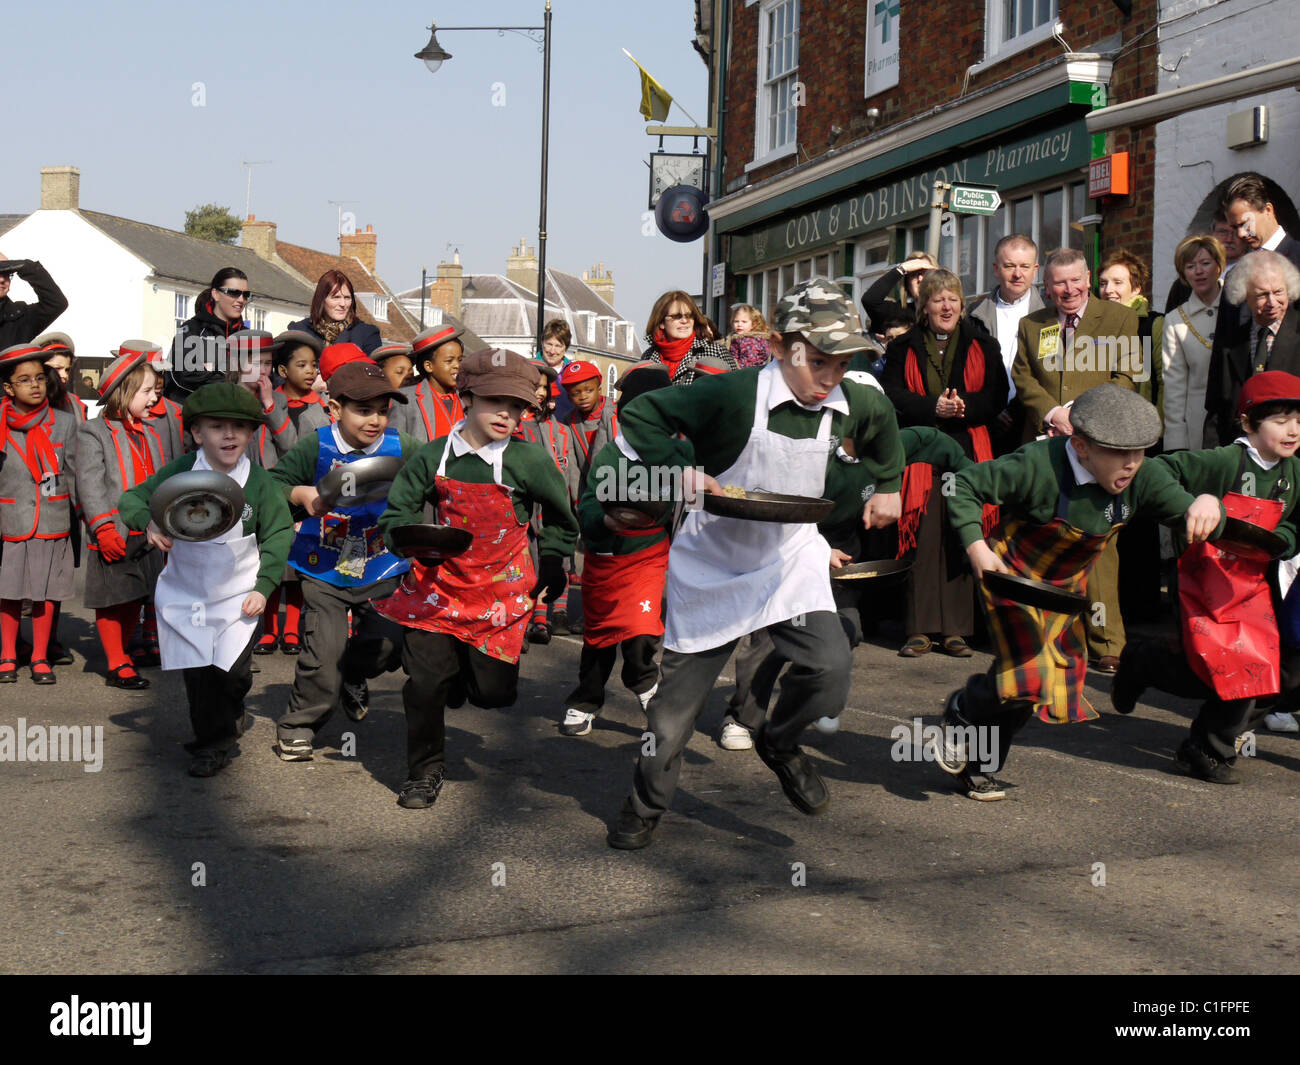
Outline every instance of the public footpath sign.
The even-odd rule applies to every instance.
[[[949,209],[955,213],[992,215],[1002,203],[999,193],[995,187],[961,184],[954,184],[951,189]]]

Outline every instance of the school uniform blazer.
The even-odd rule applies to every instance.
[[[428,378],[419,380],[414,386],[405,386],[401,390],[408,400],[405,405],[393,400],[390,407],[390,425],[417,439],[423,444],[446,435],[460,418],[461,410],[458,397],[455,403],[447,403],[441,397],[442,393],[435,394],[432,384]],[[446,408],[449,404],[452,408],[449,413]]]
[[[94,540],[98,529],[111,522],[125,541],[130,536],[141,536],[140,532],[132,532],[120,518],[118,510],[120,498],[124,491],[136,485],[128,435],[120,422],[101,417],[81,424],[77,431],[78,454],[81,473],[78,490],[79,508],[91,542],[91,548],[97,550]],[[154,423],[144,422],[145,439],[154,470],[160,470],[166,463],[163,441]]]
[[[161,415],[151,416],[146,420],[158,435],[161,444],[164,463],[179,457],[186,452],[185,439],[183,432],[181,405],[165,397],[161,400],[165,409]]]
[[[1208,411],[1205,421],[1203,447],[1227,446],[1241,434],[1236,412],[1242,386],[1255,371],[1253,338],[1255,330],[1252,317],[1250,324],[1226,350],[1216,366],[1212,358],[1208,377],[1205,403]],[[1279,325],[1269,357],[1268,368],[1295,374],[1300,373],[1300,313],[1293,304],[1287,310]]]
[[[1073,336],[1072,349],[1066,352],[1062,335],[1056,358],[1049,358],[1041,349],[1041,335],[1044,329],[1059,323],[1056,308],[1050,307],[1031,313],[1021,320],[1017,338],[1017,351],[1012,370],[1012,380],[1026,412],[1025,439],[1031,441],[1043,432],[1043,422],[1051,409],[1071,402],[1088,389],[1108,382],[1136,391],[1141,346],[1137,314],[1130,308],[1091,294]],[[1120,346],[1117,369],[1110,369],[1117,339]],[[1123,359],[1124,348],[1131,354],[1128,360]]]
[[[58,461],[58,474],[45,492],[34,482],[23,458],[11,443],[0,454],[0,536],[9,541],[31,539],[58,539],[69,535],[71,528],[71,509],[67,502],[76,499],[77,422],[74,416],[61,410],[50,409],[41,424],[51,441]]]
[[[300,439],[313,433],[319,428],[331,425],[331,420],[327,408],[319,403],[307,404],[299,418],[297,429],[297,434]],[[393,404],[394,407],[400,407],[400,404]]]
[[[282,392],[273,392],[272,410],[265,415],[266,421],[257,430],[246,451],[251,462],[266,469],[274,467],[281,457],[289,452],[296,443],[298,437],[288,412],[287,399]]]

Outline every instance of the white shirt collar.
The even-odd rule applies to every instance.
[[[1275,251],[1287,235],[1284,229],[1279,225],[1273,235],[1261,245],[1261,250]]]
[[[778,361],[774,360],[769,365],[773,375],[768,394],[768,407],[769,411],[788,401],[792,401],[803,410],[820,411],[827,408],[845,415],[849,415],[849,403],[840,386],[836,385],[825,400],[818,404],[810,406],[799,401],[790,389],[786,382]]]
[[[361,450],[368,456],[375,454],[384,443],[384,438],[382,434],[374,443],[363,448],[357,448],[347,442],[343,437],[337,425],[333,424],[331,429],[335,446],[341,455],[349,455],[354,451]]]
[[[462,419],[451,431],[449,435],[449,443],[454,457],[459,457],[467,453],[472,453],[476,455],[487,464],[496,467],[499,463],[497,458],[506,448],[511,438],[491,442],[477,449],[468,443],[461,435],[461,430],[466,423]]]
[[[1253,462],[1265,470],[1270,470],[1276,466],[1280,460],[1267,461],[1263,460],[1259,452],[1249,441],[1247,437],[1243,435],[1235,440],[1234,443],[1241,444],[1245,446],[1247,453]]]
[[[227,475],[237,482],[241,487],[245,486],[251,471],[251,463],[246,454],[241,454],[239,459],[234,468]],[[200,449],[193,467],[197,471],[215,471],[213,466],[208,461],[206,454]]]
[[[1022,297],[1017,300],[1008,302],[1002,298],[1000,286],[996,290],[996,305],[1000,307],[1013,308],[1018,308],[1022,305],[1028,303],[1032,289],[1028,289]]]
[[[1074,476],[1076,484],[1082,485],[1097,482],[1097,478],[1083,467],[1073,446],[1067,441],[1065,448]]]

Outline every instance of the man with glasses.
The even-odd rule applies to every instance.
[[[10,260],[0,252],[0,350],[22,343],[28,343],[41,333],[67,309],[68,301],[50,275],[37,260]],[[9,295],[12,277],[15,273],[32,288],[39,300],[35,304],[13,301]]]

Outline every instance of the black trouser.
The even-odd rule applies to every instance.
[[[207,749],[227,751],[237,743],[244,714],[244,700],[252,685],[251,658],[257,635],[255,630],[248,643],[228,672],[214,665],[182,669],[182,678],[186,691],[195,739],[184,746],[192,753]]]
[[[1157,641],[1135,641],[1128,645],[1124,659],[1125,669],[1144,686],[1178,696],[1203,700],[1200,710],[1191,723],[1190,738],[1194,745],[1221,762],[1232,763],[1236,757],[1235,743],[1238,736],[1254,727],[1268,711],[1257,706],[1254,698],[1225,700],[1215,693],[1212,687],[1195,674],[1181,649]]]
[[[1120,609],[1127,623],[1156,623],[1161,615],[1161,595],[1162,567],[1160,555],[1159,526],[1150,519],[1138,518],[1124,525],[1118,536]]]
[[[792,663],[781,684],[781,693],[765,732],[772,750],[793,751],[804,728],[821,717],[837,717],[843,709],[850,689],[852,657],[840,620],[831,611],[816,611],[766,627],[778,655]],[[638,817],[657,818],[668,809],[681,770],[682,756],[717,679],[738,641],[734,639],[717,647],[694,653],[664,651],[659,689],[647,708],[648,728],[654,738],[653,748],[644,745],[636,766],[632,802]]]
[[[994,672],[996,662],[989,672],[972,675],[968,680],[962,693],[960,712],[956,715],[960,724],[993,729],[992,744],[982,742],[978,745],[981,750],[994,752],[992,764],[972,765],[973,769],[989,773],[997,772],[1004,766],[1013,742],[1014,735],[1024,727],[1033,715],[1034,703],[1031,699],[1002,700],[998,694]]]
[[[579,681],[577,686],[568,696],[566,706],[584,713],[598,714],[605,702],[605,689],[620,650],[622,654],[621,678],[624,686],[638,696],[654,688],[659,670],[654,660],[662,644],[662,636],[639,635],[606,647],[594,647],[584,641],[579,664]]]
[[[482,708],[508,707],[516,701],[519,665],[493,658],[448,635],[417,629],[405,629],[402,654],[403,665],[408,675],[402,694],[408,734],[408,777],[413,780],[430,777],[442,769],[445,761],[445,710],[447,706],[458,707],[467,700]]]
[[[400,627],[375,611],[371,600],[387,598],[397,587],[397,578],[390,578],[365,586],[342,588],[303,574],[300,584],[304,601],[300,624],[301,651],[296,661],[294,681],[288,702],[288,710],[277,722],[277,738],[284,740],[303,739],[312,740],[333,714],[343,682],[355,684],[397,667],[401,644]],[[351,609],[356,635],[349,638],[348,613]]]

